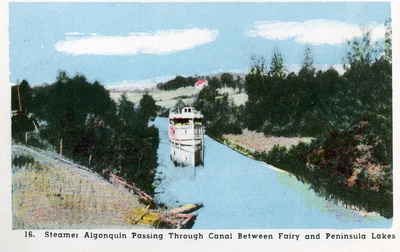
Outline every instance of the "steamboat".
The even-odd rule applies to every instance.
[[[203,121],[203,115],[192,107],[184,107],[174,112],[170,111],[169,118],[168,134],[171,145],[171,158],[175,164],[184,166],[191,165],[197,166],[203,164],[204,148],[204,133],[205,131]]]
[[[192,107],[183,107],[180,111],[174,112],[170,112],[169,117],[169,138],[171,143],[176,145],[187,146],[201,146],[203,143],[204,136],[203,115]]]

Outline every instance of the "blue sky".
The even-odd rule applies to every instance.
[[[367,2],[361,3],[313,3],[10,3],[10,82],[15,83],[25,78],[32,84],[39,84],[54,81],[59,70],[66,70],[69,74],[82,73],[91,80],[97,80],[106,85],[113,85],[135,83],[150,84],[179,75],[198,75],[228,71],[237,72],[245,72],[249,69],[251,55],[262,55],[269,59],[274,48],[278,48],[284,56],[286,66],[290,70],[294,70],[302,63],[305,46],[311,46],[314,57],[314,63],[321,68],[332,65],[341,65],[346,51],[345,41],[360,35],[362,29],[367,27],[372,30],[373,40],[382,40],[384,32],[383,23],[390,15],[390,4],[382,2],[378,3]]]

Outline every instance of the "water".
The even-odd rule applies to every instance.
[[[158,171],[159,184],[156,190],[156,199],[170,206],[177,206],[190,203],[203,203],[204,207],[197,211],[198,217],[193,227],[195,229],[253,229],[298,228],[336,228],[340,229],[361,228],[386,228],[391,227],[392,220],[377,216],[360,216],[356,212],[337,205],[318,196],[306,185],[300,182],[293,176],[273,169],[264,163],[250,159],[238,153],[208,137],[205,138],[204,165],[195,167],[191,166],[183,167],[175,166],[170,157],[170,146],[167,131],[168,121],[164,118],[157,118],[155,124],[160,130],[160,145],[158,151],[159,164]]]

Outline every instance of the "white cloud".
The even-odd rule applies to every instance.
[[[193,48],[197,46],[209,43],[215,40],[218,34],[217,30],[193,28],[194,29],[170,30],[165,30],[152,33],[132,33],[126,36],[107,36],[93,35],[85,37],[67,37],[66,40],[58,41],[55,45],[56,51],[74,55],[92,54],[101,55],[124,55],[147,54],[165,54]]]
[[[253,28],[248,33],[249,36],[256,37],[260,37],[271,40],[285,40],[292,39],[299,43],[306,44],[319,45],[326,44],[331,45],[340,44],[357,37],[360,37],[365,29],[356,24],[351,24],[339,21],[318,19],[301,22],[290,22],[268,21],[259,21],[255,23]],[[365,27],[366,29],[371,31],[371,38],[375,41],[384,38],[385,29],[383,24],[378,24],[374,23]]]

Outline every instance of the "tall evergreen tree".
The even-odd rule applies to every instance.
[[[286,71],[284,65],[284,60],[282,55],[278,48],[275,48],[273,52],[273,53],[270,66],[269,73],[270,76],[276,79],[281,79],[285,78],[286,74]]]
[[[384,54],[385,60],[391,63],[392,63],[392,34],[391,19],[387,19],[385,23],[385,31],[384,50]]]
[[[308,45],[305,49],[304,53],[304,57],[302,66],[299,72],[299,76],[313,76],[315,73],[314,61],[311,47],[309,46]]]

